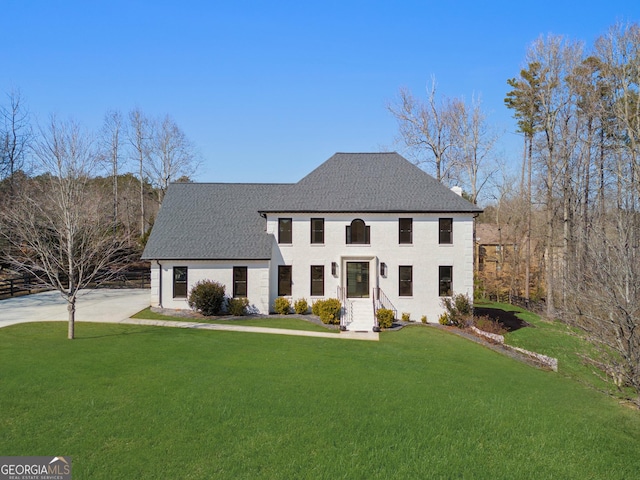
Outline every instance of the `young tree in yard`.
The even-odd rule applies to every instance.
[[[44,284],[59,291],[67,302],[68,316],[68,338],[73,339],[75,335],[75,319],[76,303],[79,292],[93,282],[103,280],[115,274],[125,262],[129,251],[129,239],[113,236],[108,205],[90,186],[90,180],[97,170],[100,158],[90,137],[74,122],[62,122],[53,118],[34,145],[34,158],[42,174],[16,194],[10,207],[0,214],[3,234],[12,247],[6,259],[16,270],[33,274]]]

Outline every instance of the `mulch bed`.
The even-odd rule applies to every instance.
[[[520,318],[519,318],[512,312],[506,311],[501,309],[477,307],[474,307],[474,316],[478,317],[487,316],[492,320],[500,322],[508,332],[512,332],[521,328],[532,326]]]

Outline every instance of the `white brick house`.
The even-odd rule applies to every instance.
[[[383,306],[411,314],[413,321],[426,314],[429,322],[436,322],[442,310],[441,297],[459,292],[473,296],[473,221],[480,210],[396,153],[347,154],[338,153],[296,184],[171,184],[143,255],[152,265],[152,305],[168,308],[188,308],[186,297],[189,290],[198,280],[209,279],[225,284],[228,296],[246,296],[254,307],[262,313],[270,312],[278,295],[293,299],[306,298],[310,304],[318,298],[340,297],[345,307],[343,324],[349,330],[370,330],[374,325],[374,309]]]

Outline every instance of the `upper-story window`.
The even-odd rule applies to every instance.
[[[311,244],[324,244],[324,218],[311,218]]]
[[[292,218],[278,218],[278,243],[283,244],[292,244]]]
[[[413,222],[412,218],[399,218],[399,244],[413,244],[412,233],[412,226]]]
[[[370,227],[366,225],[364,221],[360,219],[356,219],[352,221],[350,225],[346,226],[346,244],[370,244]]]
[[[439,244],[453,244],[453,232],[452,228],[453,224],[453,218],[439,218]]]

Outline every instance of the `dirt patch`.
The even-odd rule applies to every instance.
[[[497,321],[503,324],[505,329],[509,332],[517,330],[521,328],[531,326],[531,325],[516,316],[514,312],[504,311],[506,310],[492,308],[474,307],[474,316],[487,316],[492,320]]]

